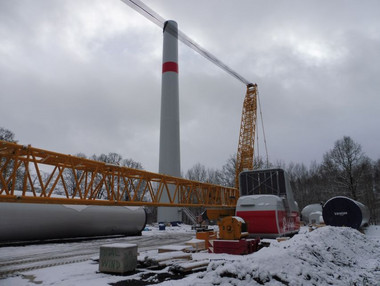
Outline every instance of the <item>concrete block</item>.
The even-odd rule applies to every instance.
[[[118,273],[120,274],[128,272],[134,271],[137,265],[137,244],[114,243],[100,246],[99,267],[99,272],[114,273]]]

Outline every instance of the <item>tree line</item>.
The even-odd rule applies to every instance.
[[[83,153],[78,153],[74,155],[78,157],[115,165],[137,169],[143,169],[142,164],[130,158],[124,159],[121,155],[116,153],[111,152],[108,154],[104,154],[88,156]],[[59,195],[64,194],[64,187],[70,196],[75,195],[78,182],[76,178],[80,178],[83,171],[79,170],[75,170],[70,168],[66,168],[62,175],[64,178],[65,186],[63,186],[61,181],[55,188],[54,193]],[[4,128],[0,127],[0,140],[16,143],[15,134],[11,131]],[[23,188],[24,166],[22,166],[17,169],[15,189],[20,190]],[[3,167],[4,177],[8,177],[8,176],[12,171],[13,166],[13,162],[10,162],[5,169]],[[40,174],[43,180],[43,181],[47,181],[50,174],[40,170]],[[105,190],[102,189],[97,196],[99,198],[105,198]],[[32,179],[34,184],[38,179],[37,174],[31,174]],[[5,160],[3,157],[0,167],[4,164]],[[98,181],[102,178],[93,178]],[[36,184],[37,189],[40,184]]]
[[[314,161],[308,167],[301,163],[292,163],[287,164],[283,162],[266,163],[259,157],[254,159],[254,169],[269,168],[282,168],[287,172],[295,198],[301,210],[306,205],[314,203],[322,203],[335,196],[347,196],[364,204],[370,209],[371,223],[380,223],[380,159],[375,161],[366,156],[361,146],[347,135],[335,142],[334,146],[324,154],[321,163]],[[236,155],[230,155],[226,162],[220,169],[208,168],[198,162],[182,176],[188,179],[220,185],[234,187],[235,177]],[[143,169],[142,164],[130,158],[125,159],[119,154],[115,153],[87,156],[82,153],[75,156],[108,163],[138,169]],[[74,175],[70,170],[66,170],[64,174],[70,193],[75,193],[76,184]],[[0,140],[17,143],[14,132],[0,127]],[[17,181],[22,184],[22,179]],[[20,170],[20,178],[23,170]],[[6,172],[10,170],[2,170]]]
[[[349,136],[346,136],[336,141],[332,149],[324,153],[321,164],[315,161],[311,162],[309,168],[302,163],[293,163],[286,164],[282,162],[270,163],[266,163],[260,158],[255,158],[254,163],[254,169],[269,168],[282,168],[287,172],[295,198],[298,203],[300,210],[309,204],[316,203],[323,203],[335,196],[346,196],[364,204],[369,208],[371,218],[370,222],[374,224],[380,223],[380,159],[375,161],[366,156],[362,149],[361,145],[357,143]],[[231,155],[220,170],[207,168],[203,165],[199,163],[196,164],[186,172],[185,177],[192,180],[195,180],[234,187],[236,155]]]
[[[130,158],[123,158],[122,155],[112,152],[98,155],[94,154],[89,156],[83,153],[78,153],[74,155],[77,157],[102,162],[109,164],[136,169],[143,169],[142,164]],[[78,180],[82,175],[83,171],[69,168],[66,168],[62,174],[64,181],[60,180],[54,190],[54,194],[59,195],[65,195],[65,191],[70,196],[76,196],[78,185]],[[145,186],[145,182],[139,183],[138,180],[128,180],[128,182],[121,181],[119,182],[115,182],[111,179],[105,181],[105,184],[120,184],[120,188],[124,188],[124,184],[129,184],[128,189],[130,190],[129,195],[134,196],[137,191],[137,197],[142,197]],[[6,158],[1,158],[0,165],[0,170],[2,170],[4,178],[8,178],[13,171],[14,165],[13,161],[6,163]],[[25,172],[25,167],[21,165],[17,170],[15,184],[15,190],[22,190],[23,188]],[[16,143],[18,143],[13,132],[7,129],[0,127],[0,140]],[[148,222],[153,222],[155,219],[157,211],[157,207],[145,207],[148,214]],[[37,174],[32,172],[30,175],[32,179],[32,183],[37,193],[41,191]],[[107,198],[107,189],[104,184],[95,197],[99,199],[103,199]],[[49,180],[50,173],[40,170],[40,174],[44,183]],[[94,174],[90,173],[89,176],[94,176],[95,185],[103,179],[99,174]],[[79,184],[79,186],[83,191],[85,182],[82,180]],[[129,200],[128,193],[126,191],[124,200]],[[141,200],[149,200],[148,194],[145,194],[145,198]],[[91,182],[91,177],[87,179]],[[0,181],[0,188],[2,184]]]

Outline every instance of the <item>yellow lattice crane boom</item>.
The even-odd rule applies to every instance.
[[[106,163],[40,149],[0,140],[0,202],[39,203],[63,204],[100,205],[127,206],[141,205],[148,206],[162,206],[195,207],[204,206],[222,208],[234,208],[240,192],[233,188],[198,182],[184,179]],[[163,193],[168,193],[169,202],[162,202]],[[174,189],[174,195],[169,192],[170,188]]]
[[[235,187],[239,189],[239,175],[242,171],[247,170],[253,170],[254,143],[256,129],[257,109],[257,84],[247,84],[247,92],[244,100],[242,112],[241,124],[239,136],[238,150],[237,155],[236,166]]]

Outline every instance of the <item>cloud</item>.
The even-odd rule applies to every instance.
[[[15,132],[20,143],[69,154],[81,152],[88,154],[116,152],[141,162],[146,169],[157,172],[161,82],[162,30],[119,0],[95,1],[82,0],[56,2],[41,0],[32,2],[17,0],[0,2],[0,125]],[[347,134],[362,145],[365,152],[373,159],[380,158],[377,143],[380,139],[377,129],[380,86],[377,79],[380,65],[380,21],[377,15],[380,4],[373,0],[364,5],[352,1],[294,1],[290,2],[262,1],[150,1],[143,2],[165,18],[177,20],[180,29],[244,77],[259,85],[270,159],[308,163],[312,160],[321,160],[324,152],[333,147],[334,141]],[[236,153],[245,86],[181,43],[179,47],[181,139],[182,168],[184,172],[198,162],[212,168],[220,168],[232,153]],[[260,130],[260,150],[263,151],[263,136]]]

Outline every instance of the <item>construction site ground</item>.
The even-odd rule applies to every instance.
[[[117,237],[83,241],[54,242],[40,244],[0,246],[0,286],[18,285],[51,285],[55,286],[82,285],[115,285],[119,286],[134,285],[303,285],[376,285],[380,279],[380,226],[371,226],[366,229],[364,234],[356,230],[348,228],[320,227],[310,231],[310,227],[303,227],[300,233],[291,238],[280,242],[275,240],[265,240],[267,246],[255,253],[243,256],[223,254],[211,254],[204,250],[197,249],[199,244],[195,237],[195,232],[188,224],[159,230],[158,225],[149,225],[140,237]],[[115,243],[133,243],[138,245],[138,266],[135,272],[122,275],[99,273],[99,250],[100,246]]]

